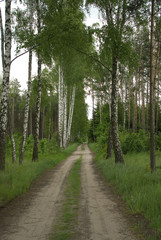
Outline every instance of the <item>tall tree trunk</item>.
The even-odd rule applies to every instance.
[[[157,110],[156,113],[156,133],[158,132],[158,128],[159,116],[159,69],[160,63],[159,59],[160,55],[160,38],[161,38],[159,35],[158,42],[157,51],[157,55],[155,67],[154,83],[156,86],[157,91],[156,102],[157,109],[155,110]]]
[[[95,129],[94,122],[95,118],[94,120],[94,107],[95,101],[94,94],[93,83],[93,79],[92,81],[92,120],[93,118],[92,125],[93,139],[94,143],[95,141],[95,137],[94,133]]]
[[[15,163],[16,161],[16,149],[14,137],[13,132],[14,134],[14,107],[15,109],[14,104],[15,106],[14,99],[14,95],[11,100],[12,101],[11,106],[9,109],[9,134],[11,142],[12,152],[12,163]]]
[[[11,52],[11,0],[6,0],[5,3],[5,42],[4,67],[3,76],[2,89],[1,100],[0,119],[0,140],[1,138],[0,145],[0,170],[5,170],[5,165],[6,145],[6,135],[7,121],[8,101],[8,94],[9,84],[10,72]]]
[[[113,145],[115,156],[115,163],[121,162],[119,163],[124,163],[124,159],[120,142],[118,132],[118,121],[117,102],[117,67],[117,58],[115,57],[113,57],[112,74],[112,90],[111,113],[111,119],[112,135]]]
[[[136,73],[135,78],[135,95],[134,104],[134,108],[133,123],[133,132],[137,132],[137,89],[138,77],[138,73]]]
[[[64,119],[63,117],[64,121],[63,136],[63,147],[66,148],[67,146],[67,86],[64,86]]]
[[[146,123],[147,129],[146,129],[148,133],[149,129],[149,87],[148,78],[147,80],[147,92],[146,96],[147,94],[146,101]]]
[[[107,152],[106,159],[110,158],[111,156],[112,158],[112,150],[113,146],[112,141],[112,134],[111,119],[111,87],[109,87],[109,103],[108,101],[109,105],[109,113],[110,123],[108,137],[107,148]]]
[[[29,53],[28,71],[28,89],[26,97],[25,111],[24,114],[23,128],[23,132],[20,146],[19,157],[19,164],[21,164],[23,163],[24,153],[24,149],[27,133],[28,124],[29,116],[29,107],[31,91],[32,75],[32,50],[30,50]],[[29,0],[29,7],[28,5],[29,10],[30,22],[29,24],[30,32],[32,32],[33,24],[33,4],[32,0]]]
[[[151,171],[154,172],[155,170],[156,165],[155,158],[155,94],[154,89],[155,85],[154,80],[154,0],[152,0],[151,3],[152,3],[151,12],[151,37],[150,54],[150,117],[151,115],[150,120],[150,161]]]
[[[24,149],[27,133],[28,124],[29,114],[29,107],[31,91],[31,84],[32,80],[31,76],[32,70],[32,52],[30,49],[29,53],[29,57],[28,74],[28,90],[26,96],[25,112],[24,114],[23,131],[23,133],[20,146],[19,159],[19,164],[22,164],[23,163],[24,153]]]
[[[35,121],[35,126],[34,141],[33,154],[32,161],[34,161],[38,160],[38,152],[39,134],[40,116],[41,97],[41,90],[42,92],[41,85],[41,70],[42,60],[41,55],[42,54],[38,53],[38,93],[36,107],[36,111],[35,116],[36,114]],[[37,16],[37,22],[38,34],[40,34],[41,30],[41,22],[40,9],[40,5],[39,0],[36,0]]]
[[[2,68],[4,72],[4,36],[3,23],[2,18],[1,7],[0,9],[0,22],[1,36],[1,49],[2,63]]]
[[[129,101],[128,114],[128,133],[130,131],[131,125],[130,127],[131,123],[131,74],[129,74]]]
[[[59,77],[58,92],[58,132],[59,144],[61,148],[63,145],[63,103],[64,105],[63,100],[63,84],[64,86],[63,79],[63,73],[60,65],[59,68]]]
[[[157,87],[157,104],[156,119],[156,133],[158,133],[159,121],[159,97],[160,85],[159,74],[159,70],[158,72]]]
[[[75,98],[76,87],[74,84],[73,88],[72,97],[71,98],[70,105],[69,116],[68,121],[67,136],[67,146],[69,143],[71,134],[71,130],[73,115],[74,110]]]
[[[41,64],[42,62],[40,54],[38,57],[38,93],[36,106],[35,115],[35,126],[34,141],[33,154],[32,161],[34,161],[38,160],[38,150],[39,136],[39,132],[40,118],[40,114],[41,98]]]
[[[126,109],[127,95],[127,84],[125,81],[125,96],[123,106],[124,104],[123,111],[123,127],[125,130],[126,126]]]
[[[143,76],[141,81],[142,95],[142,129],[145,130],[145,108],[144,93],[145,85],[144,84],[144,80]]]
[[[28,136],[31,135],[32,135],[32,108],[30,108],[29,111],[29,116],[28,129]]]
[[[111,123],[110,121],[109,132],[108,139],[107,152],[106,159],[108,159],[112,157],[112,149],[113,145],[112,140],[112,130]]]

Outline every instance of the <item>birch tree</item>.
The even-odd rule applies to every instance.
[[[24,152],[24,148],[26,139],[28,123],[29,113],[29,108],[30,98],[31,90],[32,72],[32,51],[30,48],[29,53],[28,71],[28,88],[26,96],[25,112],[24,116],[23,133],[21,141],[19,157],[19,164],[22,164],[23,162]],[[29,27],[29,31],[32,32],[33,24],[33,5],[32,0],[30,0],[28,5],[29,9],[30,18]]]
[[[5,165],[6,145],[6,136],[7,120],[8,100],[9,83],[10,73],[11,52],[11,0],[6,0],[5,3],[5,33],[4,37],[5,41],[4,52],[4,69],[3,76],[2,89],[1,100],[0,119],[0,140],[1,138],[0,145],[0,170],[5,170]]]
[[[63,102],[64,104],[63,99],[63,73],[60,65],[59,68],[59,76],[58,91],[58,130],[59,144],[61,148],[63,145]]]
[[[38,88],[38,92],[36,105],[35,114],[35,124],[34,141],[33,152],[32,161],[34,161],[38,160],[38,152],[39,134],[39,125],[40,115],[41,97],[41,72],[42,62],[42,58],[39,48],[38,50],[38,74],[37,78]],[[36,0],[36,4],[37,18],[37,22],[38,36],[41,32],[41,25],[40,8],[40,1],[38,0]]]

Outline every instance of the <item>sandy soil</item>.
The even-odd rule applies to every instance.
[[[85,146],[85,151],[82,151],[83,160],[82,163],[82,177],[81,175],[82,183],[82,192],[80,213],[79,218],[82,225],[79,229],[78,239],[103,240],[135,240],[137,239],[132,233],[129,228],[127,221],[124,217],[120,212],[117,205],[116,201],[114,201],[112,193],[110,191],[101,179],[95,169],[93,163],[93,159],[92,154],[88,146]]]
[[[74,162],[82,155],[82,161],[81,178],[82,184],[80,206],[78,220],[79,224],[78,229],[78,233],[75,240],[126,240],[135,240],[137,239],[130,230],[127,221],[123,215],[122,216],[110,191],[100,178],[93,164],[92,154],[88,147],[85,144],[85,150],[81,150],[81,146],[69,157],[54,169],[46,172],[37,181],[33,183],[31,188],[27,194],[19,197],[13,201],[4,208],[0,210],[0,240],[47,240],[52,226],[56,219],[57,214],[60,207],[66,178]]]

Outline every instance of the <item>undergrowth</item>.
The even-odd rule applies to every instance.
[[[125,165],[119,164],[114,164],[114,158],[109,159],[105,159],[105,153],[101,152],[96,144],[90,144],[90,148],[96,153],[95,162],[103,174],[109,182],[115,186],[118,193],[122,195],[123,198],[129,206],[133,214],[140,214],[144,215],[146,219],[150,220],[150,226],[157,232],[155,239],[161,239],[161,168],[160,170],[161,162],[161,153],[157,151],[157,169],[155,173],[151,173],[150,168],[150,164],[149,153],[129,153],[123,157],[125,157]]]
[[[40,154],[39,157],[39,161],[35,162],[31,162],[31,154],[26,154],[25,156],[23,165],[21,166],[20,167],[18,163],[13,164],[8,160],[6,163],[6,168],[5,172],[0,172],[0,206],[4,205],[6,203],[20,194],[26,192],[27,190],[30,186],[31,182],[39,176],[47,169],[53,168],[56,165],[63,160],[68,156],[76,149],[77,145],[78,144],[72,144],[74,145],[70,145],[67,149],[63,150],[58,150],[60,151],[54,154],[52,153]]]
[[[67,185],[64,193],[65,197],[63,203],[61,211],[61,214],[58,220],[57,219],[57,223],[53,228],[53,230],[50,237],[50,240],[67,240],[74,239],[76,232],[77,220],[78,208],[80,193],[80,185],[81,187],[80,175],[81,159],[80,159],[75,162],[75,163],[73,167],[70,171],[69,175],[67,179]]]

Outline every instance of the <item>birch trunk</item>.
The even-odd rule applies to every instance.
[[[142,129],[145,130],[145,108],[144,93],[144,87],[145,89],[144,83],[144,79],[143,76],[141,81],[142,95]]]
[[[0,119],[0,140],[1,138],[0,145],[0,170],[5,170],[5,165],[6,145],[6,135],[7,121],[8,101],[9,80],[10,76],[10,72],[11,52],[11,0],[6,0],[5,3],[5,42],[4,61],[4,67],[3,76],[2,89],[1,100]]]
[[[25,111],[24,115],[23,132],[22,138],[21,141],[19,157],[19,164],[22,164],[23,163],[24,153],[24,148],[26,139],[28,123],[29,115],[29,107],[31,91],[31,83],[32,79],[31,81],[32,64],[32,52],[30,49],[29,54],[29,58],[28,75],[28,89],[26,97]]]
[[[63,136],[63,148],[66,148],[67,146],[67,88],[68,87],[64,86],[64,118],[63,116],[64,121]]]
[[[1,8],[0,9],[0,22],[1,36],[1,50],[2,62],[2,66],[4,72],[4,36],[3,23],[2,19]]]
[[[41,98],[41,69],[42,61],[40,53],[38,53],[38,93],[36,106],[35,127],[34,141],[33,154],[32,161],[34,161],[38,160],[38,150],[39,136],[39,132],[40,118],[40,114]],[[42,32],[41,31],[41,24],[40,11],[39,0],[37,0],[36,3],[37,11],[37,15],[38,33]]]
[[[70,140],[71,130],[72,122],[74,109],[75,97],[76,86],[74,84],[73,89],[72,96],[70,104],[69,117],[68,121],[67,136],[67,145],[68,145]]]
[[[125,92],[124,105],[123,118],[123,127],[125,130],[126,126],[126,108],[127,94],[127,84],[125,81]]]
[[[107,148],[107,152],[106,159],[110,158],[111,156],[112,158],[112,146],[113,148],[112,139],[112,134],[111,119],[111,86],[109,89],[109,96],[110,94],[109,99],[109,113],[110,123],[109,130],[108,139]]]
[[[63,131],[62,133],[63,129],[63,75],[61,67],[59,65],[59,78],[58,93],[58,127],[59,143],[60,147],[64,146],[63,145]]]
[[[41,58],[41,57],[39,54],[38,59],[38,93],[36,106],[35,115],[36,115],[35,118],[35,126],[34,141],[33,154],[32,161],[34,161],[38,160],[38,150],[39,136],[40,114],[41,98],[41,61],[42,63]]]
[[[129,73],[129,101],[128,114],[128,133],[130,131],[131,119],[131,76]]]
[[[120,142],[119,138],[118,129],[118,120],[117,101],[118,96],[117,95],[117,63],[118,65],[117,58],[115,57],[113,57],[112,74],[112,96],[111,107],[111,119],[112,135],[113,145],[115,156],[115,163],[121,162],[119,163],[124,163],[124,159]]]
[[[106,159],[108,159],[112,157],[112,149],[113,145],[112,140],[112,132],[111,121],[110,123],[109,130],[108,141],[107,150],[107,154]]]
[[[32,135],[32,109],[29,109],[29,116],[28,129],[28,135]]]
[[[20,146],[19,159],[19,164],[21,164],[23,163],[24,153],[24,149],[27,133],[28,124],[29,114],[29,107],[31,91],[31,87],[32,77],[31,78],[32,72],[32,50],[30,50],[29,53],[28,74],[28,89],[26,97],[25,111],[24,116],[23,129],[23,133]],[[29,3],[30,24],[29,29],[30,27],[30,32],[32,32],[33,18],[33,5],[32,0],[30,0]]]
[[[14,99],[14,95],[12,98],[11,108],[8,109],[10,109],[9,113],[10,111],[9,120],[10,118],[9,123],[9,134],[11,142],[12,152],[12,163],[15,163],[16,161],[16,151],[15,142],[13,134],[14,130],[14,104],[15,106]]]
[[[137,130],[137,89],[138,77],[138,73],[136,73],[135,78],[135,94],[134,105],[134,109],[133,124],[133,132],[135,132],[136,134]]]

